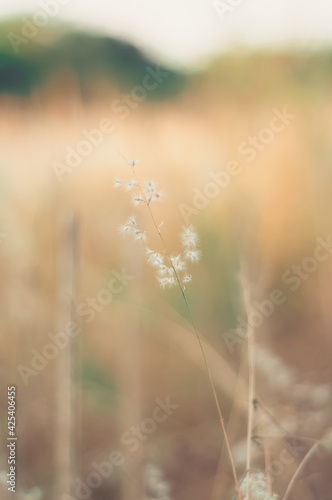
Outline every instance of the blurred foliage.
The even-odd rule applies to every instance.
[[[109,37],[77,31],[67,24],[50,22],[45,28],[36,28],[36,35],[29,38],[24,36],[24,28],[30,21],[33,30],[33,25],[27,16],[2,22],[0,26],[0,92],[5,93],[27,95],[36,87],[40,87],[53,78],[73,74],[78,78],[84,95],[96,84],[105,82],[116,86],[123,92],[130,91],[135,85],[141,85],[144,77],[147,73],[146,66],[155,67],[157,63],[132,44]],[[207,71],[190,76],[183,73],[160,66],[161,70],[170,72],[162,84],[148,92],[147,99],[157,100],[174,96],[183,91],[188,82],[200,84],[200,78],[206,79],[212,87],[218,86],[220,92],[235,92],[245,98],[252,96],[254,88],[257,95],[285,92],[286,88],[288,93],[297,92],[301,89],[313,91],[319,86],[321,91],[330,88],[332,81],[332,51],[328,49],[317,51],[288,53],[234,53],[221,56],[212,63]],[[16,48],[13,36],[17,42]]]
[[[31,61],[25,58],[16,56],[5,52],[0,52],[0,92],[9,93],[29,94],[31,89],[38,81],[39,75],[37,66]]]
[[[210,315],[215,318],[215,325],[222,325],[222,329],[218,332],[232,328],[237,324],[237,317],[242,311],[242,295],[238,278],[239,270],[239,250],[234,244],[232,236],[232,229],[226,221],[219,220],[218,234],[213,225],[207,220],[203,220],[199,227],[199,233],[204,241],[207,255],[203,260],[206,270],[210,276],[217,275],[219,279],[215,281],[213,293],[216,298],[215,302],[209,306],[209,293],[205,297],[206,302],[205,307],[210,310]]]
[[[235,94],[238,101],[245,104],[249,102],[255,104],[265,98],[287,95],[299,101],[305,101],[318,93],[322,96],[329,95],[332,82],[332,52],[330,48],[315,50],[303,50],[280,52],[233,52],[225,54],[217,58],[204,73],[196,77],[197,89],[201,86],[202,80],[209,85],[210,92],[218,91],[219,95],[225,98]]]
[[[0,23],[0,92],[10,93],[27,94],[35,87],[43,85],[50,78],[63,74],[74,73],[79,80],[83,90],[88,90],[91,83],[103,81],[110,81],[122,91],[130,90],[137,85],[141,85],[144,77],[147,73],[146,66],[154,67],[156,63],[131,44],[112,38],[84,33],[65,28],[61,25],[53,25],[47,28],[38,28],[38,33],[30,39],[22,36],[22,26],[26,23],[21,20]],[[183,90],[186,79],[184,75],[168,68],[159,67],[169,73],[163,84],[148,92],[147,98],[151,100],[166,98],[175,95]]]
[[[193,282],[188,287],[187,294],[190,299],[191,308],[199,322],[203,323],[205,318],[209,317],[209,326],[214,328],[219,336],[228,329],[237,326],[237,317],[243,313],[242,292],[238,278],[239,270],[239,249],[232,234],[233,227],[223,220],[218,220],[218,232],[216,232],[215,227],[207,218],[202,218],[197,229],[201,239],[204,243],[204,249],[202,258],[201,269],[195,269],[195,276]],[[168,300],[186,319],[187,310],[178,289],[164,290],[163,294],[168,296]],[[208,292],[202,294],[202,289]],[[217,276],[219,279],[210,279]]]
[[[94,398],[100,406],[106,406],[110,410],[116,404],[117,396],[119,392],[116,379],[109,370],[105,370],[99,363],[91,359],[83,361],[82,372],[82,387],[85,392],[89,392]]]
[[[137,85],[141,85],[146,72],[146,66],[159,64],[130,43],[109,37],[81,32],[66,24],[50,22],[45,28],[34,28],[28,16],[0,22],[0,92],[14,94],[27,95],[36,87],[42,86],[52,78],[74,74],[78,78],[84,95],[84,90],[88,94],[94,84],[105,82],[116,86],[124,93]],[[316,51],[311,51],[276,53],[251,53],[235,52],[221,56],[212,63],[207,71],[189,76],[183,73],[160,66],[161,70],[167,70],[169,74],[162,84],[148,91],[147,100],[157,100],[174,96],[183,91],[188,82],[200,84],[201,77],[207,80],[212,87],[218,86],[220,92],[236,92],[240,98],[255,95],[262,95],[287,91],[288,93],[297,92],[300,97],[299,88],[313,92],[317,89],[329,91],[332,81],[332,50],[327,48]],[[36,34],[28,39],[24,34],[26,25],[36,30]]]

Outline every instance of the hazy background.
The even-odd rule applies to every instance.
[[[233,2],[215,2],[207,0],[171,0],[167,2],[148,0],[124,0],[120,2],[113,0],[108,2],[83,0],[79,2],[70,0],[61,5],[57,19],[73,23],[87,29],[96,29],[101,33],[113,36],[121,36],[173,64],[192,68],[196,63],[207,64],[212,57],[235,46],[265,49],[273,47],[278,48],[288,46],[321,46],[331,42],[330,18],[332,11],[332,6],[328,0],[319,0],[315,2],[295,0],[291,1],[237,0]],[[22,0],[9,1],[3,0],[1,10],[3,16],[22,15],[22,12],[31,14],[40,8],[38,1]]]
[[[194,278],[186,290],[206,347],[227,424],[239,476],[245,474],[245,440],[248,405],[245,383],[247,377],[246,342],[228,343],[246,315],[241,284],[244,280],[252,301],[263,302],[278,287],[286,298],[256,330],[257,392],[268,412],[258,409],[253,462],[258,471],[263,468],[267,442],[272,459],[279,460],[287,438],[300,438],[301,454],[274,476],[273,487],[280,497],[309,446],[331,429],[331,264],[329,256],[302,279],[294,291],[284,275],[313,255],[319,238],[328,241],[331,229],[332,86],[331,5],[328,1],[242,1],[223,15],[211,1],[70,1],[37,27],[33,16],[43,10],[38,2],[2,2],[0,32],[0,118],[1,388],[1,443],[7,439],[7,386],[17,384],[18,436],[17,490],[22,500],[64,500],[70,481],[74,484],[71,500],[79,480],[84,482],[113,450],[120,450],[127,459],[84,498],[101,499],[232,499],[232,479],[214,404],[197,344],[178,290],[161,290],[144,256],[144,246],[120,236],[118,229],[135,211],[129,191],[114,188],[114,176],[129,181],[133,175],[123,158],[140,160],[136,168],[141,180],[154,179],[166,195],[153,209],[174,254],[180,251],[179,234],[189,218],[199,232],[202,260],[190,270]],[[309,465],[292,498],[327,500],[331,490],[331,457],[322,449]],[[164,401],[167,396],[179,407],[150,434],[146,434],[134,452],[119,439],[152,415],[157,399]],[[105,289],[112,276],[124,269],[133,278],[108,305],[99,306],[91,321],[77,314],[78,306]],[[71,318],[82,330],[69,344],[36,369],[32,359],[50,343],[49,331],[57,335]],[[225,171],[230,162],[236,162],[239,173],[208,196],[211,173]],[[148,230],[148,247],[161,248],[142,206],[136,216]],[[0,459],[2,496],[6,499],[7,448],[2,445]],[[107,119],[110,123],[96,145],[81,146]],[[155,75],[156,87],[141,89],[148,75]],[[279,132],[271,131],[271,119],[279,115]],[[254,137],[264,137],[250,151],[244,152]],[[21,366],[35,370],[24,379]]]

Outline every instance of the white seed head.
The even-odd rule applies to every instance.
[[[199,250],[195,249],[190,249],[185,252],[185,258],[190,261],[190,262],[195,263],[199,261],[201,256],[201,252]]]
[[[179,255],[170,257],[172,263],[176,271],[181,271],[185,269],[185,263],[182,258],[182,256],[180,253]]]
[[[163,196],[163,192],[161,191],[156,191],[153,195],[151,202],[152,201],[159,201],[161,200]]]
[[[174,277],[170,276],[165,276],[167,277],[159,277],[157,278],[162,288],[170,288],[176,285],[176,280]]]
[[[145,468],[144,475],[144,500],[170,500],[170,487],[169,483],[164,480],[163,474],[157,466],[153,464],[147,464]]]
[[[170,274],[169,270],[170,268],[164,264],[160,264],[157,269],[158,277],[162,277],[169,276]]]
[[[119,231],[124,235],[133,235],[135,239],[139,239],[142,241],[146,240],[145,239],[145,231],[143,232],[140,230],[138,224],[137,224],[135,216],[130,216],[127,221],[124,225],[120,226]],[[138,237],[139,234],[142,234],[142,237]]]
[[[163,288],[171,287],[177,284],[179,280],[184,285],[192,280],[192,275],[185,274],[188,261],[194,263],[199,260],[201,253],[197,248],[198,237],[192,225],[183,228],[181,237],[184,249],[180,254],[166,257],[170,262],[166,265],[164,255],[146,247],[147,262],[155,268],[157,279]],[[162,191],[157,190],[157,184],[154,180],[149,180],[144,183],[143,190],[136,189],[131,199],[136,207],[142,204],[149,206],[152,201],[156,201],[161,199],[163,195]],[[120,232],[125,235],[131,235],[137,241],[146,242],[146,231],[141,230],[134,216],[130,216],[124,225],[119,228]],[[118,178],[115,178],[115,187],[124,186],[127,191],[140,187],[138,182],[135,178],[125,182]],[[135,176],[134,167],[138,160],[131,161],[124,158],[129,165],[133,168],[133,176]],[[158,234],[164,222],[161,222],[157,228]]]
[[[144,203],[145,201],[143,197],[141,196],[143,195],[138,194],[134,194],[132,198],[133,202],[135,206],[138,206]]]
[[[148,193],[154,193],[156,189],[156,183],[153,181],[146,181],[145,184],[145,192]]]
[[[164,264],[161,264],[157,270],[159,278],[160,277],[173,277],[175,276],[173,268],[168,266]]]
[[[133,167],[138,163],[139,163],[140,160],[138,159],[134,160],[130,160],[126,159],[126,162],[132,167]]]
[[[183,231],[181,235],[182,242],[183,244],[186,248],[191,247],[195,247],[198,243],[198,236],[192,225],[183,228]]]
[[[122,225],[121,225],[119,229],[120,233],[124,235],[128,235],[131,234],[132,230],[132,227],[126,224]]]
[[[240,490],[243,500],[249,500],[246,495],[247,487],[247,480],[249,483],[249,494],[250,500],[278,500],[278,496],[273,493],[269,494],[266,478],[263,473],[251,473],[249,479],[246,476],[241,485]]]
[[[135,179],[133,179],[129,181],[124,183],[126,190],[128,190],[128,191],[136,187],[137,187],[137,183]]]
[[[157,191],[156,187],[156,183],[153,181],[146,181],[145,183],[144,194],[145,194],[148,205],[153,201],[160,200],[162,197],[162,193],[161,191]]]
[[[163,256],[159,253],[158,252],[154,252],[148,256],[148,261],[152,266],[157,267],[163,266],[163,262],[164,260]]]
[[[146,240],[146,231],[136,230],[134,232],[134,239],[138,241],[145,242]]]
[[[138,224],[137,224],[135,216],[130,216],[128,219],[127,224],[132,226],[134,227],[138,227]]]

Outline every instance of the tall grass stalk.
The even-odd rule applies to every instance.
[[[216,406],[223,433],[232,470],[235,486],[236,493],[239,500],[242,500],[240,489],[230,445],[224,420],[218,399],[215,386],[206,356],[198,329],[185,293],[184,287],[177,271],[171,258],[171,256],[160,229],[156,221],[150,205],[147,200],[146,196],[136,172],[135,166],[132,164],[132,171],[142,197],[147,207],[154,227],[161,241],[168,259],[172,268],[187,310],[190,321],[192,325],[199,344],[200,349],[203,357],[206,370]]]
[[[254,345],[254,329],[250,328],[248,335],[248,370],[249,378],[248,383],[249,387],[248,396],[248,410],[247,433],[247,452],[246,467],[248,478],[246,485],[246,499],[250,500],[249,481],[251,465],[251,447],[253,424],[254,403],[255,393],[255,380],[254,361],[253,357]]]
[[[287,487],[286,491],[284,495],[283,500],[290,500],[291,496],[291,493],[296,482],[302,472],[304,468],[315,453],[318,451],[319,447],[319,443],[315,443],[306,454],[300,463]]]
[[[254,328],[248,323],[248,329],[247,333],[248,341],[247,345],[248,355],[248,408],[247,431],[247,443],[246,466],[247,481],[246,482],[246,500],[250,500],[251,496],[249,487],[250,483],[251,459],[251,448],[253,429],[254,406],[255,394],[255,379],[254,356],[254,347],[255,343],[254,334]],[[242,286],[244,297],[244,303],[247,315],[249,319],[252,307],[251,302],[251,289],[243,271],[242,276]]]

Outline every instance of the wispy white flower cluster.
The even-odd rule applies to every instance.
[[[278,393],[279,397],[278,414],[278,420],[282,427],[290,433],[304,434],[308,434],[313,437],[318,437],[320,430],[330,423],[331,419],[332,386],[326,383],[314,385],[311,383],[300,379],[300,373],[293,368],[289,367],[283,359],[273,352],[266,346],[255,344],[254,357],[256,369],[263,375],[265,386],[268,386],[270,396],[272,391]],[[275,430],[275,424],[267,419],[267,429],[271,430]],[[281,403],[281,395],[285,398],[283,406]]]
[[[124,187],[128,191],[134,190],[133,194],[132,199],[134,206],[145,204],[149,206],[152,201],[157,201],[161,199],[163,195],[161,191],[157,189],[157,183],[151,180],[145,181],[143,189],[140,187],[135,179],[128,181],[124,181],[119,178],[115,178],[114,187]]]
[[[136,217],[132,216],[130,217],[129,217],[126,223],[119,228],[120,232],[125,235],[129,235],[133,236],[135,240],[143,242],[146,241],[146,231],[142,231],[136,221]]]
[[[200,252],[197,247],[198,241],[198,237],[192,225],[184,228],[181,237],[183,247],[182,252],[176,255],[172,255],[168,258],[168,262],[166,264],[162,255],[149,249],[147,249],[148,262],[156,268],[157,278],[162,288],[169,288],[177,284],[176,274],[184,286],[191,281],[192,277],[187,271],[188,263],[196,263],[200,257]]]
[[[284,361],[270,350],[268,347],[256,343],[254,353],[254,362],[257,370],[269,381],[269,385],[277,392],[281,392],[286,389],[288,391],[296,383],[296,375],[294,370],[286,365]]]
[[[170,485],[164,480],[163,475],[159,468],[153,464],[148,464],[145,468],[144,478],[145,494],[144,500],[170,500]]]
[[[278,496],[274,493],[269,494],[266,479],[264,473],[259,473],[255,473],[250,475],[249,480],[249,494],[250,500],[278,500]],[[243,481],[241,485],[240,490],[243,500],[248,500],[246,495],[247,487],[247,476]]]
[[[192,225],[184,228],[181,235],[182,251],[176,255],[167,255],[166,250],[162,253],[146,248],[146,254],[148,263],[155,269],[158,282],[162,288],[169,288],[175,286],[179,281],[183,287],[192,280],[192,276],[186,272],[188,264],[196,263],[200,260],[201,253],[198,247],[198,237]],[[156,201],[162,199],[162,192],[158,190],[155,182],[151,180],[145,182],[142,187],[135,178],[129,181],[124,181],[116,177],[114,187],[123,186],[127,191],[134,190],[133,199],[134,206],[144,204],[149,207],[152,201]],[[141,229],[134,216],[130,216],[124,225],[120,226],[120,232],[124,235],[132,235],[136,241],[146,242],[147,236],[147,231]],[[126,161],[132,168],[133,174],[135,175],[134,167],[137,162]],[[160,235],[161,223],[156,229]]]
[[[190,283],[192,276],[186,272],[188,263],[194,263],[198,261],[200,257],[200,251],[197,249],[198,239],[197,235],[192,226],[184,228],[181,237],[183,248],[182,252],[176,255],[172,255],[166,258],[163,254],[147,248],[146,252],[148,263],[156,269],[157,280],[162,288],[167,288],[175,286],[177,282],[176,274],[183,285]]]

